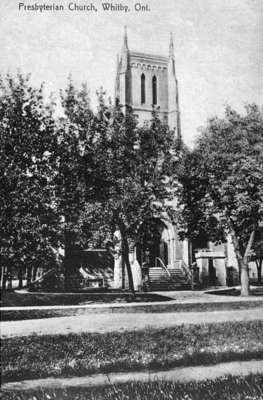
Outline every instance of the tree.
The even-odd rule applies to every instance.
[[[7,76],[6,81],[1,80],[0,115],[1,140],[0,147],[1,190],[0,195],[2,205],[0,237],[1,261],[10,271],[12,265],[16,265],[22,283],[23,269],[27,269],[28,284],[36,273],[36,269],[48,259],[48,264],[53,266],[56,261],[55,249],[61,246],[65,249],[64,268],[66,280],[77,272],[71,257],[73,251],[91,242],[108,241],[116,227],[121,232],[124,258],[128,271],[130,286],[133,291],[132,276],[128,253],[131,240],[135,241],[140,225],[154,217],[165,217],[174,208],[167,202],[173,198],[173,188],[172,183],[177,162],[173,133],[166,126],[162,125],[155,110],[150,125],[139,128],[132,112],[128,110],[124,116],[120,106],[114,107],[105,105],[103,90],[98,93],[99,107],[98,114],[94,115],[90,108],[89,95],[85,84],[80,90],[76,89],[70,79],[66,90],[61,92],[61,101],[64,114],[57,122],[54,118],[54,104],[45,104],[42,85],[38,90],[30,87],[29,78],[18,75],[17,80]],[[100,227],[99,234],[94,235],[94,226]]]
[[[61,101],[64,115],[60,120],[58,126],[56,161],[57,163],[57,171],[55,179],[56,187],[56,201],[57,211],[61,218],[60,233],[61,241],[61,245],[64,250],[64,272],[67,287],[71,275],[77,272],[75,267],[72,263],[72,251],[80,246],[80,214],[85,205],[85,197],[86,189],[84,179],[86,167],[85,161],[87,161],[86,152],[91,134],[90,128],[93,115],[90,109],[89,102],[89,97],[87,89],[84,85],[81,90],[76,90],[70,77],[66,91],[61,91]]]
[[[261,277],[262,273],[263,255],[263,231],[262,227],[259,227],[257,231],[255,236],[255,240],[252,247],[251,255],[250,259],[256,263],[257,269],[257,276],[258,282],[261,282],[262,278]]]
[[[149,124],[139,128],[131,109],[127,109],[124,116],[121,105],[113,107],[105,105],[103,92],[99,92],[99,113],[97,119],[96,131],[100,139],[100,165],[104,170],[103,175],[105,179],[104,189],[105,197],[100,200],[103,224],[118,230],[121,236],[123,258],[127,269],[130,289],[134,291],[131,267],[129,257],[129,251],[136,241],[139,229],[142,223],[146,223],[155,218],[167,218],[167,214],[172,212],[173,208],[169,201],[173,199],[173,188],[174,174],[178,161],[173,133],[159,120],[157,112],[153,111],[152,119]]]
[[[66,287],[71,285],[72,277],[78,273],[73,256],[74,251],[78,250],[94,242],[95,233],[91,226],[94,221],[99,200],[105,196],[106,180],[106,172],[107,168],[104,150],[103,132],[100,128],[100,123],[98,119],[91,110],[90,105],[89,93],[84,83],[79,90],[74,85],[70,77],[66,91],[61,91],[62,106],[64,111],[64,115],[60,120],[58,126],[57,161],[56,190],[56,198],[57,210],[62,219],[61,230],[61,244],[65,251],[64,264],[64,268]]]
[[[37,89],[33,88],[29,83],[30,76],[24,77],[19,73],[15,79],[10,76],[0,79],[0,196],[1,202],[0,231],[0,242],[1,260],[3,273],[11,276],[14,271],[18,273],[20,288],[22,284],[23,271],[27,270],[28,282],[32,279],[32,271],[36,271],[39,266],[43,264],[43,255],[47,255],[45,259],[54,264],[57,260],[53,249],[57,243],[56,231],[57,217],[53,206],[54,202],[53,174],[54,160],[52,153],[55,140],[55,128],[52,104],[45,104],[43,92],[43,85]],[[5,278],[2,285],[5,286]]]
[[[180,197],[182,212],[182,218],[185,224],[184,230],[189,232],[194,225],[197,233],[202,230],[208,234],[211,240],[218,241],[223,240],[227,233],[231,236],[241,275],[241,295],[249,295],[248,258],[254,242],[256,232],[263,216],[263,156],[262,152],[263,140],[263,122],[262,111],[255,105],[248,105],[246,109],[246,113],[242,116],[228,106],[225,111],[225,118],[213,118],[208,121],[207,127],[203,129],[193,152],[186,157],[185,166],[180,178],[183,186]]]

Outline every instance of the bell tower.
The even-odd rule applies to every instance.
[[[129,91],[128,89],[130,85],[130,77],[129,56],[128,41],[127,32],[127,28],[125,25],[124,37],[123,44],[121,49],[120,58],[117,54],[117,71],[116,78],[115,93],[115,97],[121,105],[125,106],[130,105]]]
[[[171,129],[174,129],[177,133],[178,138],[181,138],[180,113],[179,106],[178,83],[176,75],[175,66],[175,59],[174,52],[173,37],[171,32],[170,34],[169,56],[168,63],[167,71],[168,87],[168,124]]]
[[[180,113],[179,107],[178,82],[176,77],[175,64],[174,47],[172,34],[170,34],[169,57],[153,54],[131,51],[128,46],[127,28],[125,27],[122,49],[120,54],[117,58],[117,67],[115,87],[115,94],[116,102],[125,107],[130,105],[141,124],[150,119],[153,107],[158,108],[159,115],[163,122],[169,125],[170,129],[174,130],[177,138],[181,138]]]

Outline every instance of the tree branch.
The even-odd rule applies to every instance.
[[[248,243],[246,247],[244,258],[246,261],[248,257],[248,256],[253,244],[255,237],[256,228],[256,224],[254,224],[253,227],[253,229],[250,235]]]

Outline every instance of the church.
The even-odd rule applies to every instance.
[[[173,39],[171,34],[170,39],[168,57],[129,50],[127,31],[126,26],[120,55],[117,56],[117,66],[115,86],[115,101],[125,107],[131,107],[140,125],[151,119],[153,107],[157,107],[160,119],[174,131],[176,138],[181,139],[180,111],[179,107],[178,82],[176,76]],[[136,244],[132,254],[130,254],[131,264],[135,270],[133,275],[135,286],[138,290],[141,283],[140,268],[147,260],[150,267],[149,271],[151,281],[155,283],[150,289],[166,286],[163,281],[170,277],[171,283],[187,284],[187,279],[183,279],[188,270],[189,260],[189,254],[188,243],[179,241],[175,227],[166,221],[156,221],[155,227],[156,233],[154,241],[142,236],[141,243]],[[122,278],[119,268],[115,267],[114,286],[120,288]]]
[[[155,222],[155,240],[149,240],[145,234],[131,250],[129,256],[136,290],[141,290],[143,279],[143,266],[146,262],[149,267],[149,274],[150,290],[188,289],[193,283],[193,274],[197,284],[201,286],[217,286],[229,284],[235,284],[238,280],[238,267],[230,237],[225,244],[218,245],[202,240],[197,243],[192,243],[186,239],[182,242],[178,237],[175,226],[171,223],[159,220]],[[115,100],[124,107],[131,107],[138,119],[139,125],[150,119],[153,107],[158,107],[158,114],[162,121],[167,124],[174,132],[176,139],[183,140],[181,131],[178,80],[176,74],[173,38],[170,33],[170,41],[167,45],[167,56],[164,56],[133,51],[129,48],[127,30],[125,26],[123,42],[120,54],[117,58],[117,67],[115,85]],[[121,258],[118,254],[115,258],[114,273],[114,288],[120,288],[127,286],[127,274],[123,269]]]
[[[217,245],[206,238],[200,237],[193,241],[186,239],[180,240],[176,226],[167,218],[156,218],[152,220],[151,232],[142,226],[134,243],[129,246],[129,258],[135,291],[185,290],[221,286],[232,286],[239,283],[238,265],[230,235],[225,242]],[[167,41],[167,56],[139,52],[130,50],[128,42],[126,27],[120,54],[117,58],[117,64],[115,82],[115,96],[116,104],[120,104],[124,110],[131,107],[141,126],[151,119],[153,107],[158,108],[159,117],[174,133],[176,140],[183,141],[180,117],[179,94],[172,33]],[[71,279],[71,286],[76,284],[76,288],[96,287],[111,288],[119,290],[129,288],[128,275],[123,259],[121,237],[117,230],[114,235],[114,249],[85,249],[72,252],[71,257],[71,263],[78,267],[80,275]],[[253,282],[257,279],[257,269],[254,262],[249,262],[250,278]],[[175,198],[172,204],[175,210],[177,206]]]
[[[141,124],[145,121],[150,120],[153,106],[158,107],[160,117],[175,133],[180,140],[181,136],[180,117],[178,91],[178,84],[176,76],[174,50],[172,34],[170,38],[169,53],[167,57],[156,55],[130,51],[128,45],[127,29],[125,27],[124,39],[120,56],[117,56],[117,68],[115,88],[115,97],[120,104],[131,107]]]

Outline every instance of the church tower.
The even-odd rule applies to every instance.
[[[125,107],[131,106],[140,123],[150,120],[153,107],[158,108],[160,118],[169,125],[170,129],[174,130],[177,138],[181,138],[180,113],[179,109],[178,86],[176,75],[173,39],[172,34],[170,36],[169,55],[168,57],[157,55],[131,51],[128,46],[127,28],[125,28],[123,43],[120,55],[117,58],[117,68],[115,88],[115,97],[117,102]]]

